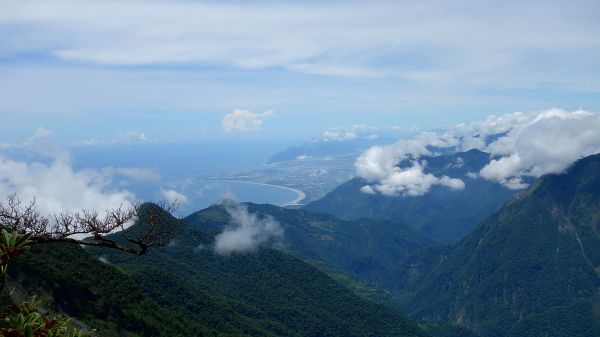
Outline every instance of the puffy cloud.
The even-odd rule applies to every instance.
[[[225,115],[222,121],[222,129],[227,132],[236,131],[248,132],[257,131],[261,128],[265,118],[272,115],[274,113],[270,110],[262,113],[254,113],[247,110],[237,109],[232,112]]]
[[[214,250],[217,254],[224,255],[229,255],[233,253],[243,253],[255,251],[261,245],[273,239],[279,239],[283,237],[284,231],[278,222],[270,216],[260,216],[249,212],[246,206],[233,201],[225,201],[224,205],[231,218],[231,225],[223,230],[224,231],[216,236]]]
[[[581,110],[570,112],[556,109],[552,109],[537,114],[529,115],[527,120],[509,131],[505,136],[490,144],[486,149],[493,155],[499,157],[494,159],[479,172],[481,177],[499,182],[510,188],[519,189],[527,186],[523,181],[523,177],[538,177],[547,173],[558,173],[562,171],[579,158],[600,152],[600,115]]]
[[[574,161],[582,157],[600,152],[600,115],[581,110],[571,112],[559,109],[550,109],[542,111],[526,113],[520,112],[488,117],[481,121],[458,124],[438,132],[421,132],[411,139],[404,139],[390,145],[372,147],[360,155],[355,162],[356,174],[371,183],[360,190],[366,193],[379,192],[386,195],[421,195],[427,192],[431,186],[440,185],[455,189],[464,189],[464,183],[459,179],[443,176],[439,178],[424,172],[425,166],[417,160],[421,157],[439,155],[438,150],[463,151],[477,149],[488,152],[493,156],[490,162],[477,174],[473,172],[467,176],[473,178],[480,177],[498,182],[513,190],[527,187],[523,177],[536,177],[548,173],[556,173],[563,170]],[[404,160],[410,162],[409,166],[399,167]],[[458,162],[454,166],[465,164]]]
[[[108,167],[97,169],[86,169],[76,170],[72,168],[69,153],[62,147],[55,144],[51,138],[53,132],[40,126],[32,136],[19,143],[12,144],[9,148],[18,148],[26,152],[31,151],[41,155],[46,159],[42,162],[34,161],[29,162],[16,160],[0,155],[0,201],[5,200],[7,196],[14,193],[23,201],[36,200],[37,206],[42,213],[47,214],[63,211],[72,211],[84,209],[92,209],[100,211],[127,205],[136,199],[134,194],[127,190],[114,188],[113,179],[116,175],[140,181],[156,181],[161,179],[160,174],[153,169],[134,167]]]
[[[13,160],[0,156],[0,198],[4,199],[10,194],[15,193],[23,200],[36,200],[39,210],[43,213],[48,214],[65,210],[93,209],[102,210],[119,207],[128,204],[134,200],[134,195],[126,190],[111,190],[110,185],[110,176],[95,170],[83,170],[77,171],[72,168],[67,158],[60,157],[48,164],[36,162],[30,163]]]
[[[376,193],[372,186],[368,185],[364,185],[366,186],[361,187],[360,191],[367,194],[376,194]]]
[[[428,192],[431,187],[435,185],[445,186],[457,190],[464,189],[465,186],[463,181],[455,178],[451,178],[447,176],[437,177],[432,174],[424,173],[424,169],[425,163],[414,160],[409,168],[402,168],[396,167],[392,168],[390,172],[387,172],[385,177],[379,180],[376,184],[363,186],[360,190],[365,193],[374,194],[376,190],[384,195],[391,196],[399,195],[408,196],[421,196]]]
[[[387,178],[401,170],[398,166],[402,161],[409,159],[416,159],[422,156],[435,154],[428,148],[432,146],[440,148],[446,148],[456,146],[459,141],[457,138],[450,137],[446,135],[441,135],[431,132],[424,132],[411,139],[403,139],[393,144],[384,146],[375,146],[368,149],[357,158],[355,162],[355,167],[357,175],[370,181],[380,181]],[[416,169],[422,165],[413,165]]]
[[[171,203],[188,204],[189,202],[189,198],[185,195],[175,190],[170,189],[168,190],[161,190],[160,194],[167,202]]]

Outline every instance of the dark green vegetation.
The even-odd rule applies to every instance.
[[[456,242],[487,216],[495,211],[515,193],[496,183],[480,178],[471,178],[467,174],[479,171],[489,160],[489,154],[476,150],[448,155],[422,158],[428,162],[425,172],[438,176],[445,175],[463,180],[466,188],[460,192],[443,187],[436,186],[423,196],[413,197],[374,195],[363,193],[359,189],[368,183],[358,177],[341,185],[323,198],[307,205],[305,209],[329,213],[343,219],[350,220],[364,218],[386,219],[409,225],[423,235],[439,242]]]
[[[321,261],[334,268],[345,273],[378,286],[387,287],[389,277],[401,262],[420,249],[433,243],[409,227],[398,223],[384,220],[362,219],[355,221],[344,221],[327,214],[302,210],[288,209],[270,205],[246,204],[249,211],[263,216],[268,215],[273,217],[285,230],[284,240],[278,244],[278,248],[283,249],[305,260]],[[189,223],[205,228],[221,229],[229,223],[230,217],[223,206],[215,206],[195,213],[184,219]]]
[[[101,331],[101,336],[157,335],[176,332],[186,324],[191,324],[190,328],[199,327],[193,322],[187,322],[165,308],[161,308],[156,302],[141,292],[134,280],[113,266],[103,263],[79,247],[67,244],[49,244],[47,245],[35,245],[26,253],[20,255],[15,263],[10,265],[9,274],[23,292],[22,296],[34,294],[42,301],[45,308],[50,308],[60,311]],[[8,290],[12,290],[12,282],[7,285]]]
[[[136,256],[106,249],[83,249],[79,247],[59,244],[37,245],[17,258],[16,262],[10,266],[11,276],[27,291],[41,295],[47,307],[63,311],[89,327],[98,329],[101,336],[353,336],[427,336],[425,332],[415,324],[405,319],[395,311],[362,299],[334,281],[318,269],[276,249],[264,248],[253,254],[225,256],[215,255],[210,248],[216,231],[189,224],[184,227],[171,246],[152,249],[146,256]]]
[[[468,236],[453,247],[429,249],[408,259],[398,272],[397,283],[403,306],[413,318],[446,321],[469,327],[487,337],[583,337],[600,336],[600,154],[579,160],[565,174],[547,175],[540,178],[531,186],[478,226]]]
[[[38,294],[44,302],[44,307],[66,313],[88,328],[98,329],[103,336],[385,336],[475,337],[522,337],[600,337],[600,154],[580,160],[564,174],[544,176],[484,220],[455,245],[437,245],[402,222],[377,219],[340,220],[330,215],[301,209],[293,210],[267,205],[246,204],[247,210],[261,218],[273,217],[285,230],[283,238],[250,254],[216,255],[212,249],[215,235],[232,222],[225,205],[211,207],[188,216],[182,230],[169,246],[152,249],[143,257],[111,250],[60,244],[36,245],[10,263],[8,289],[17,284],[15,294]],[[464,218],[492,207],[489,197],[474,201],[470,212],[460,209]],[[458,157],[447,156],[430,166],[446,168],[441,174],[447,174]],[[512,192],[488,184],[490,193],[498,193],[503,198]],[[395,310],[397,305],[420,324],[407,320]],[[465,161],[455,169],[476,171]],[[486,155],[473,150],[470,155],[478,157]],[[477,180],[478,192],[486,182]],[[410,215],[418,220],[419,211]],[[435,227],[441,230],[450,222]],[[348,209],[357,207],[349,202]]]

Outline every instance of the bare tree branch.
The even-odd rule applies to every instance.
[[[38,243],[44,243],[59,242],[111,248],[138,255],[143,255],[151,246],[164,246],[170,242],[181,226],[182,220],[174,218],[173,214],[178,207],[178,203],[140,204],[133,204],[126,208],[122,207],[107,210],[102,214],[96,210],[64,211],[47,216],[42,215],[37,209],[35,200],[25,203],[13,194],[7,197],[6,203],[0,203],[0,226],[10,231],[23,234],[28,233],[32,234],[31,240]],[[109,237],[107,236],[116,232],[119,234]]]

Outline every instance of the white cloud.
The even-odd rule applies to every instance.
[[[395,125],[383,127],[371,126],[363,124],[355,125],[349,127],[333,127],[324,131],[321,136],[314,141],[323,141],[323,142],[351,140],[361,138],[373,140],[378,138],[381,136],[375,132],[395,133],[401,130],[401,127]]]
[[[279,239],[283,237],[284,231],[278,222],[269,215],[261,216],[249,212],[246,206],[233,201],[226,201],[223,203],[231,217],[231,225],[223,230],[224,231],[216,236],[214,249],[217,254],[224,255],[229,255],[233,253],[243,253],[255,251],[261,245],[273,239]]]
[[[0,156],[0,197],[3,201],[9,194],[16,193],[18,197],[25,201],[36,199],[39,210],[43,213],[48,214],[65,210],[94,209],[101,211],[127,205],[134,200],[134,195],[126,190],[114,190],[110,188],[110,177],[98,171],[92,170],[83,170],[77,171],[72,168],[67,158],[59,157],[49,164],[34,162],[30,163],[13,160]]]
[[[426,155],[434,155],[427,146],[446,147],[444,148],[455,146],[459,143],[458,139],[445,136],[440,136],[432,132],[424,132],[411,139],[403,139],[393,144],[384,146],[376,146],[372,147],[360,155],[355,162],[355,167],[357,175],[370,181],[383,180],[398,172],[398,165],[404,160],[417,158]],[[422,165],[412,165],[419,168]]]
[[[527,186],[523,181],[523,177],[538,177],[547,173],[560,173],[577,159],[600,152],[600,115],[580,110],[572,112],[556,109],[544,111],[538,114],[529,114],[527,120],[509,131],[506,136],[499,139],[488,146],[487,150],[499,158],[494,159],[480,171],[480,176],[499,182],[510,188],[519,189]]]
[[[581,110],[570,112],[559,109],[550,109],[537,112],[524,113],[520,112],[488,117],[483,120],[470,123],[461,123],[438,132],[422,132],[411,139],[402,139],[392,145],[372,147],[360,155],[355,162],[356,174],[370,182],[369,188],[360,189],[366,193],[379,192],[386,195],[404,195],[411,196],[424,194],[434,185],[446,186],[452,189],[463,189],[465,184],[462,180],[445,176],[439,177],[424,173],[424,166],[418,159],[424,156],[437,156],[436,149],[448,149],[458,151],[477,149],[488,152],[495,157],[477,174],[473,172],[466,176],[470,178],[480,177],[498,182],[512,189],[519,189],[527,187],[523,177],[538,177],[543,174],[560,172],[573,162],[582,157],[600,152],[600,115]],[[410,162],[410,166],[400,168],[399,164],[406,160]],[[459,167],[465,164],[458,160],[453,166]]]
[[[74,211],[84,209],[91,209],[101,211],[128,205],[135,200],[134,194],[125,189],[117,189],[113,183],[113,178],[118,175],[131,179],[142,181],[156,181],[161,179],[160,174],[153,169],[134,167],[107,167],[99,169],[87,169],[75,170],[71,165],[69,153],[63,148],[55,144],[52,139],[52,131],[39,126],[34,135],[19,143],[12,144],[10,148],[18,148],[24,151],[33,151],[50,160],[42,162],[32,161],[28,162],[16,160],[0,155],[0,203],[9,195],[15,193],[17,197],[26,202],[35,199],[39,210],[46,215],[62,211]]]
[[[34,134],[20,142],[12,143],[0,143],[0,148],[13,149],[25,149],[30,150],[42,156],[54,159],[59,158],[67,160],[69,159],[69,153],[63,148],[54,143],[52,139],[52,131],[41,126],[36,129]]]
[[[376,193],[372,186],[368,185],[364,185],[366,186],[361,187],[360,191],[367,194],[376,194]]]
[[[437,177],[432,174],[424,173],[424,169],[425,163],[414,160],[409,168],[403,168],[395,167],[382,179],[378,180],[375,184],[362,186],[361,191],[365,193],[373,194],[377,191],[384,195],[391,196],[401,195],[406,196],[421,196],[428,192],[431,187],[435,185],[445,186],[455,190],[459,190],[464,189],[465,185],[462,180],[445,176]]]
[[[52,134],[52,131],[43,127],[38,127],[35,132],[33,136],[27,139],[22,145],[27,146],[32,145],[40,140],[49,138]]]
[[[271,111],[266,111],[262,113],[254,113],[247,110],[237,109],[232,112],[225,115],[222,121],[222,129],[227,132],[236,131],[248,132],[257,131],[261,128],[265,118],[272,115],[274,113]]]
[[[170,189],[168,190],[161,190],[160,194],[167,202],[171,203],[188,204],[189,200],[187,196],[175,190]]]
[[[343,130],[339,130],[331,129],[333,130],[328,130],[324,131],[320,139],[324,141],[339,141],[353,139],[357,138],[357,136],[355,132]]]
[[[491,3],[458,1],[450,3],[435,1],[401,3],[390,1],[371,3],[353,2],[351,6],[344,2],[298,4],[263,2],[251,5],[230,3],[177,1],[162,2],[112,1],[56,2],[5,1],[0,16],[0,24],[7,26],[12,34],[5,34],[1,54],[8,55],[42,50],[64,60],[114,65],[149,65],[196,64],[221,65],[244,68],[282,67],[308,73],[351,77],[396,76],[419,81],[457,81],[466,77],[473,81],[485,81],[489,72],[506,73],[504,80],[509,81],[511,74],[506,69],[517,70],[525,62],[529,62],[532,49],[543,54],[535,60],[556,60],[561,51],[578,56],[577,61],[592,64],[598,52],[584,53],[579,51],[598,51],[598,21],[588,14],[598,10],[593,1],[584,1],[575,6],[567,2],[545,3],[515,2],[499,8]],[[535,67],[524,67],[528,71],[520,73],[523,80],[535,71],[537,76],[545,75]],[[377,61],[382,59],[407,61],[381,65]],[[426,62],[409,62],[424,55],[428,55]]]

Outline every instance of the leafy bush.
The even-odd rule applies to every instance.
[[[0,335],[7,337],[81,337],[86,336],[83,332],[70,326],[70,319],[64,317],[59,315],[51,315],[48,313],[39,313],[39,303],[34,299],[29,302],[24,302],[20,304],[13,304],[9,313],[4,316],[0,321]]]

